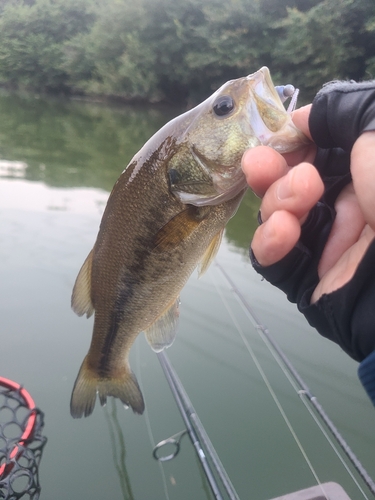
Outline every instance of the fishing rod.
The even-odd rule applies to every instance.
[[[230,286],[233,292],[255,323],[257,330],[261,332],[265,338],[272,347],[299,387],[298,394],[307,398],[325,425],[332,434],[371,492],[375,495],[375,483],[364,467],[345,440],[309,388],[285,354],[273,338],[268,330],[258,319],[244,296],[224,269],[216,260],[214,264],[218,267]]]
[[[207,457],[208,456],[228,495],[231,500],[239,500],[238,496],[191,402],[183,386],[164,351],[157,354],[157,355],[186,427],[185,430],[159,443],[154,449],[154,458],[160,461],[166,461],[175,457],[180,449],[180,442],[184,434],[188,433],[215,498],[219,500],[223,498]],[[225,277],[233,292],[250,316],[256,328],[263,336],[264,341],[272,347],[273,351],[278,357],[280,363],[287,369],[299,388],[297,392],[299,396],[309,402],[328,429],[332,434],[371,492],[375,495],[375,483],[328,416],[323,408],[285,354],[273,338],[268,330],[258,319],[244,296],[220,264],[216,261],[215,263]],[[175,452],[162,458],[158,454],[158,450],[168,444],[174,444]]]
[[[181,437],[187,432],[194,447],[214,496],[218,500],[223,499],[220,489],[207,457],[209,457],[222,484],[230,500],[239,500],[239,498],[203,426],[184,388],[168,358],[165,352],[156,353],[181,415],[186,426],[186,430],[179,434],[161,442],[155,448],[153,454],[157,460],[164,461],[174,458],[179,451],[180,441]],[[159,458],[157,451],[167,443],[175,444],[176,448],[176,452],[163,458]],[[179,440],[175,440],[176,436],[178,436]]]

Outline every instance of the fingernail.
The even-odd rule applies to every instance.
[[[292,196],[293,192],[291,188],[291,183],[289,178],[285,178],[279,185],[277,189],[276,195],[279,200],[284,200]]]

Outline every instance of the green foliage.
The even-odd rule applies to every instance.
[[[371,30],[366,29],[366,22],[370,15],[375,9],[373,0],[343,0],[337,1],[325,0],[304,13],[296,9],[288,9],[287,17],[273,24],[276,30],[282,29],[284,35],[280,40],[273,53],[273,67],[294,84],[302,89],[312,97],[324,82],[334,79],[352,78],[358,80],[364,77],[366,64],[369,54],[373,54],[375,39]]]
[[[369,19],[365,25],[365,31],[372,43],[367,44],[369,49],[366,60],[366,77],[374,79],[375,77],[375,19],[375,13]]]
[[[49,0],[0,0],[0,83],[15,87],[23,87],[38,91],[60,91],[121,97],[125,99],[154,101],[165,100],[172,102],[197,102],[226,80],[250,73],[265,65],[269,66],[277,82],[290,82],[300,87],[306,96],[311,97],[325,81],[337,78],[367,78],[375,73],[375,0],[204,0]]]
[[[88,93],[123,96],[129,98],[145,97],[150,98],[156,81],[152,73],[152,52],[148,47],[143,45],[138,34],[143,27],[146,19],[146,13],[141,4],[118,1],[101,5],[96,14],[96,20],[89,33],[78,35],[67,43],[64,67],[70,76],[70,83],[77,89]]]
[[[0,20],[0,79],[3,83],[40,90],[59,90],[65,87],[68,76],[62,67],[64,56],[64,42],[79,33],[86,31],[93,16],[89,11],[90,4],[82,0],[38,0],[32,5],[19,2],[8,2],[4,7]]]

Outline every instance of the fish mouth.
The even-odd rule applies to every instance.
[[[247,76],[246,79],[252,82],[251,88],[256,95],[268,104],[278,109],[283,112],[285,112],[285,109],[283,105],[279,95],[273,83],[269,69],[265,66],[264,66],[256,72]]]
[[[290,115],[285,108],[275,87],[268,68],[263,66],[261,69],[245,78],[249,83],[249,98],[248,111],[250,118],[250,125],[253,131],[254,136],[259,140],[260,144],[271,147],[282,154],[298,150],[306,146],[310,142],[307,138],[294,124]]]

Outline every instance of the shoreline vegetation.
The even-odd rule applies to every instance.
[[[62,95],[86,101],[136,103],[165,103],[190,107],[201,101],[227,80],[247,75],[265,65],[269,67],[275,84],[291,83],[300,89],[303,101],[311,100],[324,82],[336,79],[368,80],[375,77],[375,0],[204,0],[72,0],[0,0],[0,87],[13,91],[18,90],[41,94]]]

